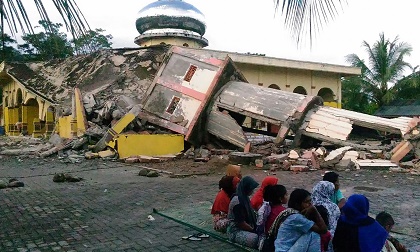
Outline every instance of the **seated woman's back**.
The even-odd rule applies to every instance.
[[[368,216],[369,208],[369,200],[364,196],[359,194],[355,194],[350,197],[342,209],[343,213],[338,222],[335,234],[332,241],[334,250],[338,252],[380,252],[384,245],[388,235],[385,229],[377,222],[372,218]]]
[[[296,189],[291,193],[288,205],[289,209],[294,209],[294,214],[289,215],[280,225],[275,242],[275,251],[278,252],[294,251],[307,252],[313,252],[321,250],[320,234],[326,233],[327,228],[324,222],[314,206],[311,203],[310,193],[303,189]],[[315,222],[310,220],[314,218]]]

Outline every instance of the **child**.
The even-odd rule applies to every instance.
[[[337,173],[333,172],[326,172],[323,177],[323,181],[328,181],[334,184],[335,186],[335,192],[330,200],[339,206],[340,210],[344,205],[346,201],[346,200],[339,188],[340,188],[339,176]]]
[[[382,252],[392,252],[396,251],[401,252],[407,252],[408,250],[396,239],[389,235],[387,239],[383,249],[382,248]],[[395,223],[393,217],[388,213],[383,211],[379,213],[376,217],[376,221],[382,226],[383,226],[385,230],[389,233],[394,225]]]

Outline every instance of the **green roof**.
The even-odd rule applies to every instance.
[[[391,117],[408,116],[406,117],[420,116],[420,100],[396,100],[398,101],[394,101],[387,105],[383,106],[380,108],[375,112],[375,116],[386,117]]]

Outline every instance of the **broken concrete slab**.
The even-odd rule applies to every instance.
[[[159,158],[147,156],[138,156],[138,159],[140,163],[157,163],[161,161]]]
[[[98,152],[98,156],[101,158],[108,158],[113,157],[117,154],[112,150],[108,149],[108,150]]]
[[[291,159],[298,159],[300,156],[298,152],[294,150],[291,150],[288,155],[288,158]]]
[[[355,151],[354,151],[348,150],[350,151],[346,151],[342,159],[342,160],[346,160],[349,159],[353,161],[357,160],[359,157],[359,152]]]
[[[408,154],[413,148],[413,146],[409,141],[405,140],[401,142],[391,151],[391,155],[392,153],[391,161],[396,162],[398,162]]]
[[[321,163],[321,167],[326,168],[332,167],[340,161],[343,157],[345,153],[346,152],[351,149],[353,148],[349,146],[345,146],[347,147],[342,147],[334,150],[329,153]]]
[[[398,165],[388,160],[376,159],[372,159],[370,160],[357,160],[356,163],[360,168],[361,169],[382,170],[389,170],[389,168],[398,167]]]
[[[285,160],[288,159],[289,154],[271,154],[270,156],[266,156],[264,159],[264,162],[271,164],[276,164],[280,163]]]
[[[355,160],[353,160],[350,158],[344,159],[343,157],[343,159],[338,162],[338,163],[334,165],[334,169],[338,171],[355,170],[356,170],[356,165]]]
[[[310,168],[308,166],[302,165],[293,165],[291,166],[290,167],[290,171],[295,172],[306,172],[310,171]]]
[[[137,157],[131,157],[124,159],[124,162],[127,163],[137,163],[139,162],[139,158]]]
[[[233,152],[229,154],[229,161],[232,163],[239,164],[248,165],[255,162],[256,159],[262,159],[262,155],[260,154],[251,153],[239,152]]]
[[[89,151],[85,153],[85,158],[88,159],[92,159],[99,158],[99,154],[98,153],[94,153],[90,151]]]
[[[49,142],[55,146],[58,146],[62,144],[63,143],[63,139],[57,134],[52,134],[50,137]]]

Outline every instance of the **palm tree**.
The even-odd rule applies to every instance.
[[[287,28],[291,30],[293,38],[299,43],[303,37],[309,35],[310,41],[312,43],[313,36],[321,29],[323,25],[327,23],[335,17],[338,13],[338,8],[348,1],[344,0],[274,0],[276,12],[281,7],[281,13],[285,18],[285,24]]]
[[[366,50],[368,58],[368,64],[356,54],[351,54],[346,56],[346,60],[353,66],[361,68],[362,74],[358,77],[363,90],[363,91],[367,93],[371,101],[379,107],[388,103],[395,97],[395,93],[398,87],[396,84],[402,77],[405,68],[410,66],[410,64],[404,61],[404,57],[409,56],[413,48],[408,44],[404,42],[399,42],[398,36],[393,40],[386,39],[383,33],[381,33],[378,40],[372,46],[364,40],[362,46]]]
[[[13,36],[20,30],[25,34],[29,33],[33,35],[33,27],[29,16],[25,6],[28,6],[28,0],[6,0],[8,1],[0,0],[0,9],[2,37],[4,36],[5,21]],[[81,12],[75,0],[51,0],[62,19],[67,30],[71,32],[73,38],[77,38],[84,34],[88,30],[90,30],[88,23]],[[33,0],[42,21],[52,25],[49,15],[50,11],[47,11],[42,0]],[[4,43],[1,47],[3,52]],[[47,28],[52,29],[52,26]]]

